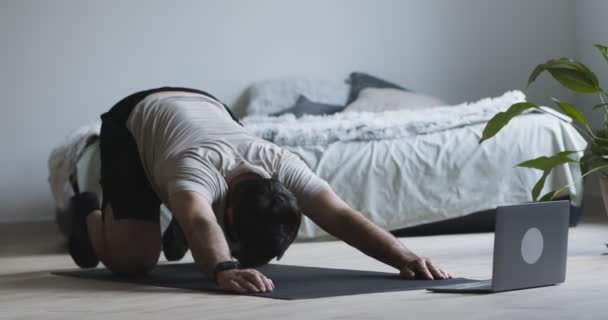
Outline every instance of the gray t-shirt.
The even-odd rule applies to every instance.
[[[181,92],[162,92],[150,95],[140,102],[133,110],[127,122],[127,126],[135,139],[145,172],[154,189],[161,200],[167,204],[171,195],[180,191],[192,191],[198,193],[211,203],[217,214],[227,192],[227,181],[243,172],[254,172],[266,178],[273,178],[279,181],[295,195],[300,203],[304,202],[329,186],[326,182],[314,174],[299,157],[280,147],[257,137],[234,121],[222,105],[215,100],[201,94]]]

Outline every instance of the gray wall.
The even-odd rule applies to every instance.
[[[594,71],[600,80],[600,85],[606,90],[608,90],[608,65],[597,49],[592,45],[598,43],[608,46],[608,21],[605,16],[608,11],[608,1],[602,0],[578,0],[576,6],[575,14],[576,46],[576,57]],[[594,94],[592,95],[577,95],[576,100],[578,106],[583,107],[585,115],[591,122],[593,127],[600,128],[602,124],[603,116],[603,110],[592,111],[591,107],[596,104],[600,103],[599,97]],[[586,181],[586,191],[588,196],[599,198],[600,192],[598,179],[596,174]]]
[[[453,103],[500,94],[508,89],[522,88],[532,67],[550,56],[575,54],[573,2],[568,0],[436,0],[432,1],[378,0],[319,0],[297,1],[276,0],[170,1],[0,0],[1,94],[0,143],[3,153],[0,169],[0,221],[49,219],[53,217],[53,207],[48,187],[46,162],[49,151],[73,128],[93,120],[120,98],[136,90],[168,84],[201,88],[210,91],[229,104],[233,103],[249,83],[256,80],[289,75],[302,75],[333,80],[343,79],[351,70],[362,70],[394,80],[412,89],[433,94]],[[550,81],[544,81],[530,90],[533,98],[544,98],[543,90],[554,86]]]

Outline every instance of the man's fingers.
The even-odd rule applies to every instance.
[[[444,270],[440,268],[438,268],[442,273],[445,277],[445,279],[452,279],[452,277],[449,273]]]
[[[264,284],[266,289],[266,291],[272,291],[274,288],[274,284],[271,279],[267,278],[265,275],[258,271],[254,269],[253,269],[255,273],[261,280]]]
[[[272,291],[273,289],[273,285],[271,281],[266,277],[262,274],[258,272],[257,275],[257,276],[261,281],[264,285],[265,289],[264,291]]]
[[[410,269],[406,267],[400,271],[400,277],[406,279],[413,279],[415,276],[415,272]]]
[[[452,276],[438,267],[433,264],[432,261],[427,258],[417,258],[409,261],[400,271],[400,277],[406,279],[419,278],[431,280],[450,279],[452,278]]]
[[[426,265],[429,270],[435,279],[447,279],[447,277],[444,272],[433,264],[430,260],[426,260]]]
[[[237,281],[241,287],[243,287],[248,292],[252,292],[257,293],[260,291],[257,287],[256,285],[251,282],[246,278],[242,277],[239,277]]]
[[[218,278],[219,284],[221,288],[242,293],[255,293],[272,291],[274,288],[273,282],[255,269],[248,269],[244,270],[238,270],[224,271],[227,273],[222,273]]]
[[[415,272],[423,277],[430,280],[434,280],[433,276],[427,267],[426,263],[426,259],[420,259],[422,260],[417,260],[414,264],[415,267],[418,272]]]
[[[260,291],[256,285],[245,279],[241,280],[243,281],[240,281],[241,286],[243,286],[250,292],[258,293]]]
[[[270,289],[270,288],[267,289],[265,284],[260,275],[255,272],[246,272],[245,274],[244,272],[244,277],[251,283],[260,291],[264,292]]]
[[[271,280],[267,278],[264,276],[262,276],[262,279],[265,283],[267,290],[268,291],[272,291],[274,289],[274,285]]]
[[[274,284],[271,279],[270,279],[260,272],[256,270],[255,270],[258,275],[264,283],[267,291],[272,291],[274,288]]]
[[[245,293],[248,291],[242,287],[238,282],[234,280],[230,280],[228,283],[227,288],[224,289],[227,289],[232,290],[237,292],[240,293]]]

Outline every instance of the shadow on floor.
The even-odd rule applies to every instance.
[[[160,287],[137,284],[108,281],[101,281],[86,279],[79,279],[55,275],[51,273],[59,270],[51,271],[27,272],[0,276],[2,289],[17,289],[21,291],[39,291],[50,290],[54,292],[60,291],[65,293],[71,291],[80,296],[88,293],[93,294],[106,292],[153,293],[191,293],[194,291],[175,288]],[[224,293],[203,292],[204,294],[217,295],[227,295]]]
[[[45,221],[43,222],[11,223],[4,223],[0,224],[0,255],[3,257],[13,257],[37,255],[53,255],[67,253],[67,241],[56,225],[54,221]]]

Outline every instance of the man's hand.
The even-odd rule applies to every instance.
[[[450,279],[453,277],[451,275],[433,264],[428,258],[422,258],[415,256],[408,261],[400,270],[400,277],[406,279],[416,279],[437,280]]]
[[[223,289],[240,293],[252,293],[267,292],[271,291],[275,288],[273,282],[268,278],[258,271],[254,269],[232,269],[230,270],[222,271],[217,274],[217,284]]]

